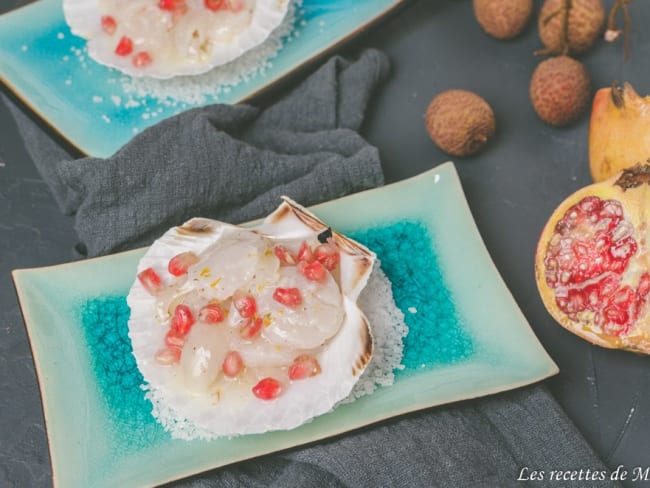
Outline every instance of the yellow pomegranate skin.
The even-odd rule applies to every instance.
[[[565,199],[554,211],[543,229],[537,246],[535,260],[535,275],[537,287],[541,298],[548,312],[558,323],[571,332],[592,343],[607,348],[622,349],[650,355],[650,294],[646,292],[639,301],[638,316],[633,320],[630,328],[623,333],[614,333],[598,325],[593,312],[586,310],[572,316],[560,308],[557,297],[559,286],[551,286],[548,279],[549,259],[552,239],[558,234],[559,223],[582,199],[597,197],[602,201],[618,201],[623,212],[622,222],[633,231],[631,235],[638,247],[621,273],[621,286],[626,286],[639,292],[642,287],[641,282],[646,279],[646,291],[650,280],[650,165],[646,164],[630,168],[605,181],[589,185],[577,191]]]
[[[594,97],[589,128],[589,163],[591,175],[594,182],[600,182],[609,178],[626,168],[633,166],[638,163],[646,163],[650,158],[650,97],[641,97],[628,82],[621,87],[615,84],[611,87],[598,90]]]

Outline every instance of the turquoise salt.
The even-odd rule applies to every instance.
[[[349,233],[351,237],[361,242],[377,253],[382,269],[391,281],[395,303],[405,313],[405,321],[410,330],[404,341],[404,351],[403,362],[406,373],[410,370],[433,367],[462,361],[470,357],[473,351],[472,341],[455,309],[453,298],[445,285],[435,251],[435,243],[426,227],[419,222],[406,221]]]

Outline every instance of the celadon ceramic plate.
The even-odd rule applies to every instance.
[[[209,103],[236,103],[248,98],[320,55],[355,35],[402,4],[406,0],[302,0],[302,5],[297,9],[291,35],[285,39],[277,56],[266,63],[263,72],[225,86],[215,97],[199,101],[201,82],[191,100],[185,94],[179,103],[177,88],[170,89],[171,97],[164,99],[132,92],[133,84],[127,75],[99,64],[88,57],[83,39],[72,35],[64,19],[61,0],[38,0],[32,4],[0,16],[0,80],[52,127],[84,153],[99,157],[109,156],[142,130],[165,118],[187,109]],[[251,62],[238,60],[231,66],[230,71],[238,71]],[[189,78],[182,81],[186,91],[195,83]]]
[[[136,265],[144,249],[52,267],[14,271],[13,275],[30,340],[40,386],[55,483],[59,486],[125,487],[157,484],[226,464],[332,436],[397,415],[445,403],[491,394],[532,383],[557,373],[557,367],[542,348],[491,261],[473,221],[453,164],[447,163],[411,179],[315,206],[311,210],[336,229],[360,240],[376,252],[391,283],[396,303],[404,313],[410,330],[404,341],[403,369],[396,371],[395,382],[349,404],[344,404],[298,429],[210,441],[174,441],[153,419],[140,387],[142,379],[132,357],[127,335],[128,308],[124,299],[135,278]]]

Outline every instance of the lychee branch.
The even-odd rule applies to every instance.
[[[616,0],[610,11],[608,17],[607,28],[604,37],[605,41],[610,42],[616,41],[622,32],[624,35],[624,59],[626,62],[629,58],[630,52],[630,41],[631,19],[628,8],[628,5],[635,0]],[[618,29],[616,25],[616,18],[620,10],[622,12],[624,25],[623,30]]]

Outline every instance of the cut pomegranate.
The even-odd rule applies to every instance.
[[[140,68],[144,67],[152,63],[152,59],[148,52],[143,51],[136,54],[132,59],[132,63],[135,67]]]
[[[313,281],[320,282],[324,280],[328,272],[324,265],[318,261],[314,261],[307,264],[301,262],[300,271],[307,279]]]
[[[173,330],[182,336],[185,336],[189,331],[192,326],[195,322],[194,317],[190,309],[187,305],[183,304],[178,304],[175,308],[171,323],[171,329]]]
[[[339,264],[340,260],[340,254],[335,244],[327,242],[329,243],[319,245],[314,252],[315,259],[325,266],[329,271],[333,271]]]
[[[223,372],[226,376],[233,377],[237,376],[243,367],[243,360],[240,354],[236,351],[229,351],[226,355],[222,367]]]
[[[263,319],[260,317],[256,317],[254,318],[250,318],[244,323],[240,327],[239,332],[241,337],[248,340],[251,340],[255,338],[260,334],[263,324]]]
[[[160,277],[153,268],[147,268],[139,273],[138,273],[137,277],[140,282],[150,295],[156,295],[162,291],[163,286],[162,281]]]
[[[217,11],[219,10],[228,8],[228,4],[227,4],[226,0],[204,0],[204,4],[205,8],[210,10],[213,11]]]
[[[286,265],[292,265],[296,264],[296,259],[290,251],[286,247],[281,245],[274,246],[274,253],[276,257],[280,260],[281,264]]]
[[[270,377],[266,377],[259,381],[252,389],[253,394],[258,398],[264,400],[271,400],[276,398],[282,393],[283,387],[281,383],[274,378]]]
[[[307,354],[296,357],[288,369],[288,375],[290,380],[300,380],[317,375],[322,371],[318,362],[313,356]]]
[[[181,276],[187,273],[189,267],[197,263],[199,259],[195,253],[189,251],[178,254],[171,259],[168,264],[168,269],[169,273],[175,276]]]
[[[117,23],[113,16],[105,15],[101,17],[101,24],[102,30],[106,33],[110,35],[114,34],[117,27]]]
[[[133,49],[133,43],[131,39],[127,36],[123,36],[119,40],[114,52],[120,56],[127,56],[132,53]]]
[[[255,298],[253,296],[237,290],[233,296],[233,304],[235,308],[238,312],[242,318],[250,318],[255,314],[257,310],[257,306]]]
[[[307,263],[311,263],[314,259],[313,251],[307,242],[303,241],[297,255],[297,260],[303,262]]]
[[[298,288],[285,288],[279,287],[275,289],[273,295],[273,299],[278,302],[284,305],[291,307],[296,306],[302,303],[302,296]]]
[[[647,302],[650,294],[650,250],[643,236],[646,218],[644,213],[650,205],[647,184],[650,180],[650,164],[628,169],[615,178],[583,188],[563,202],[550,218],[540,238],[535,264],[538,288],[546,307],[556,320],[571,331],[592,342],[607,347],[623,348],[650,353],[650,328],[646,326],[650,312]]]
[[[210,303],[199,310],[199,319],[206,323],[213,324],[223,322],[225,315],[223,311],[220,306],[216,303]]]

